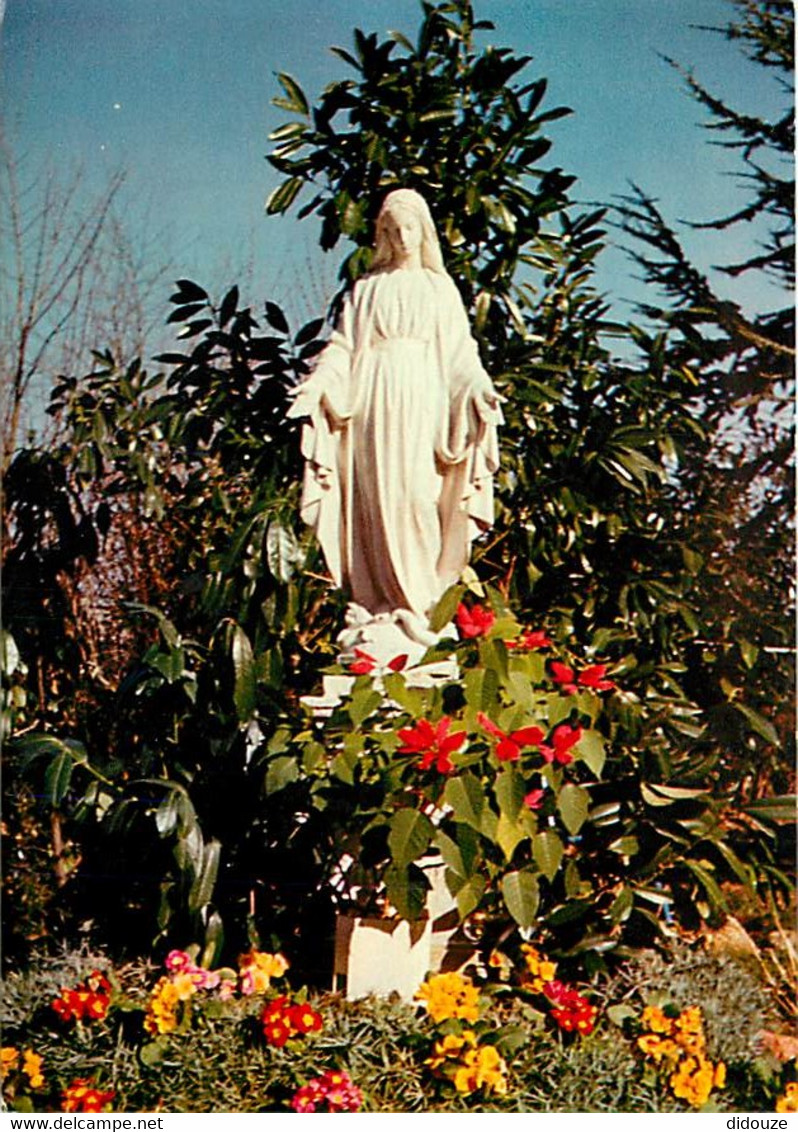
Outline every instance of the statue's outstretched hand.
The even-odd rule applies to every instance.
[[[313,416],[317,411],[319,406],[321,393],[312,381],[305,381],[290,392],[292,400],[286,412],[286,418],[296,418]]]

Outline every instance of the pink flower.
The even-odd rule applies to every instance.
[[[357,1112],[362,1104],[362,1094],[359,1088],[354,1085],[347,1073],[340,1071],[327,1070],[321,1077],[315,1078],[297,1090],[290,1104],[296,1112],[315,1112],[318,1106],[325,1104],[327,1112]]]
[[[496,757],[502,761],[517,761],[520,757],[521,749],[528,746],[535,747],[539,746],[545,737],[544,732],[538,727],[534,726],[518,730],[508,734],[501,730],[485,713],[479,712],[477,716],[478,721],[485,730],[499,740],[496,746]]]
[[[596,691],[608,691],[613,689],[617,686],[613,682],[604,678],[608,666],[601,664],[586,667],[578,676],[578,684]]]
[[[403,753],[414,753],[422,756],[417,765],[420,770],[428,770],[434,765],[439,774],[449,774],[455,769],[449,756],[460,747],[467,736],[467,732],[458,732],[452,735],[447,734],[452,721],[449,717],[443,717],[435,726],[427,720],[419,720],[412,729],[399,729],[398,734],[404,745],[398,749]]]
[[[555,729],[551,737],[553,746],[541,745],[539,749],[546,762],[550,764],[555,762],[565,766],[573,761],[573,757],[570,753],[571,749],[579,742],[582,736],[582,730],[580,726],[572,727],[568,724],[562,724]]]
[[[458,606],[455,620],[462,639],[469,639],[484,636],[489,632],[495,621],[495,616],[491,610],[485,608],[479,604],[475,604],[470,610],[462,601]]]
[[[235,995],[236,985],[232,980],[224,980],[220,982],[218,998],[222,1001],[228,1001]]]
[[[529,809],[534,811],[539,809],[541,806],[546,792],[542,789],[534,789],[527,793],[524,798],[524,803]]]
[[[552,642],[543,630],[535,630],[523,634],[515,640],[506,641],[507,648],[525,651],[531,651],[551,647]]]
[[[181,950],[173,949],[168,954],[165,961],[166,968],[171,972],[180,972],[193,965],[189,955],[185,952]]]

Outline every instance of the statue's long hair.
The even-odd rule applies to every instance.
[[[377,218],[375,229],[374,254],[371,270],[374,272],[389,269],[393,264],[394,255],[386,229],[386,220],[393,215],[394,211],[410,211],[420,220],[422,228],[421,261],[423,266],[439,274],[446,274],[445,268],[438,238],[429,208],[423,197],[413,189],[398,189],[389,193],[384,200]]]

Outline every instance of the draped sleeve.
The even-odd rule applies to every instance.
[[[437,330],[438,363],[448,388],[449,407],[438,455],[445,475],[440,505],[443,540],[440,570],[447,585],[455,581],[468,562],[472,540],[492,526],[494,517],[493,478],[499,467],[498,427],[503,418],[493,383],[481,363],[477,344],[471,333],[467,315],[458,291],[450,276],[440,278],[442,295]]]
[[[343,576],[342,551],[345,478],[342,462],[345,458],[344,437],[352,410],[352,377],[356,347],[356,320],[355,295],[345,298],[339,323],[321,354],[313,371],[299,387],[287,417],[306,417],[302,430],[301,453],[305,463],[300,513],[305,522],[313,528],[322,547],[326,562],[336,584],[341,585]]]

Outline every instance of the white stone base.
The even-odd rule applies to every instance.
[[[333,990],[343,992],[350,1001],[372,994],[384,997],[397,993],[403,1001],[412,1002],[415,993],[431,972],[462,969],[474,956],[473,948],[454,943],[453,937],[458,923],[454,903],[444,880],[445,867],[439,865],[425,870],[431,886],[427,901],[428,918],[410,923],[397,918],[363,917],[341,914],[336,919],[333,983]]]

